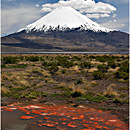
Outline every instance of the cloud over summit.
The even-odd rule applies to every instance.
[[[45,12],[50,12],[55,9],[59,7],[68,6],[69,6],[79,11],[80,13],[85,14],[89,17],[94,18],[105,17],[109,17],[111,13],[112,13],[117,10],[116,9],[114,6],[113,6],[109,4],[101,2],[96,3],[94,0],[69,0],[63,1],[65,0],[59,0],[59,2],[57,3],[49,4],[51,3],[43,4],[42,7],[42,11]],[[91,16],[90,14],[91,12]]]

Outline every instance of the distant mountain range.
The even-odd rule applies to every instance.
[[[94,22],[88,18],[77,11],[70,7],[61,7],[63,8],[58,8],[53,11],[40,19],[24,28],[21,29],[17,32],[1,38],[2,52],[44,52],[51,51],[49,52],[56,51],[65,52],[69,51],[94,52],[128,52],[129,40],[129,35],[126,33],[116,30],[109,29],[105,28]]]

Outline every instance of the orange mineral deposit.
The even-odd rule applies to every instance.
[[[46,119],[46,120],[50,118],[51,117],[46,117],[45,115],[44,119]]]
[[[80,119],[84,118],[84,115],[79,115],[79,118],[82,118]]]
[[[66,121],[68,119],[64,118],[62,118],[58,120],[62,121]]]
[[[30,116],[21,116],[20,119],[34,119],[34,117]]]

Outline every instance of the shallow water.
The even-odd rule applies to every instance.
[[[15,110],[11,112],[5,111],[2,112],[2,130],[30,130],[28,129],[33,130],[42,130],[40,129],[39,129],[37,125],[31,125],[35,122],[37,122],[42,119],[42,117],[38,117],[34,119],[30,119],[26,120],[25,119],[23,120],[19,118],[24,115],[26,116],[26,114],[18,110]],[[44,128],[45,130],[49,130],[51,128],[45,127]],[[53,130],[53,129],[55,130],[55,128],[51,129]],[[43,127],[42,128],[43,130]]]
[[[75,108],[64,106],[49,106],[45,105],[39,106],[32,105],[28,106],[15,106],[11,105],[13,106],[2,107],[2,113],[1,111],[2,119],[2,130],[109,130],[128,130],[128,127],[126,123],[118,119],[117,116],[113,115],[109,112],[104,112],[101,110],[92,109],[88,108]]]

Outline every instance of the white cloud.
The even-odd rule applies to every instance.
[[[112,18],[113,16],[113,18],[117,16],[117,14],[113,14]]]
[[[110,17],[110,15],[108,14],[87,14],[85,15],[89,18],[94,18],[99,19],[101,17]]]
[[[109,4],[101,2],[96,3],[94,0],[69,0],[63,1],[65,0],[59,0],[59,2],[57,3],[52,4],[48,3],[49,4],[43,4],[42,7],[42,11],[45,12],[50,12],[55,9],[59,7],[68,6],[72,7],[80,12],[84,14],[88,14],[89,17],[90,16],[92,18],[106,17],[110,16],[109,14],[114,12],[115,10],[116,12],[116,8],[113,6]],[[93,13],[95,14],[91,15],[88,13]]]
[[[39,17],[40,19],[40,13],[41,13],[38,8],[30,7],[28,6],[24,7],[26,6],[22,6],[18,7],[8,8],[2,9],[1,13],[1,17],[2,23],[1,21],[2,31],[2,35],[13,33],[12,32],[13,29],[13,32],[17,31],[22,28],[28,25],[28,23],[29,25],[31,20],[31,22],[38,19]]]
[[[115,19],[112,21],[117,22],[117,20]]]
[[[39,4],[34,5],[37,7],[39,7]]]
[[[107,28],[111,29],[115,29],[122,30],[122,29],[127,27],[128,26],[127,23],[128,25],[128,20],[124,19],[118,19],[120,20],[113,19],[115,20],[111,20],[108,22],[103,23],[99,24]]]
[[[113,21],[110,20],[109,22],[111,23]]]

